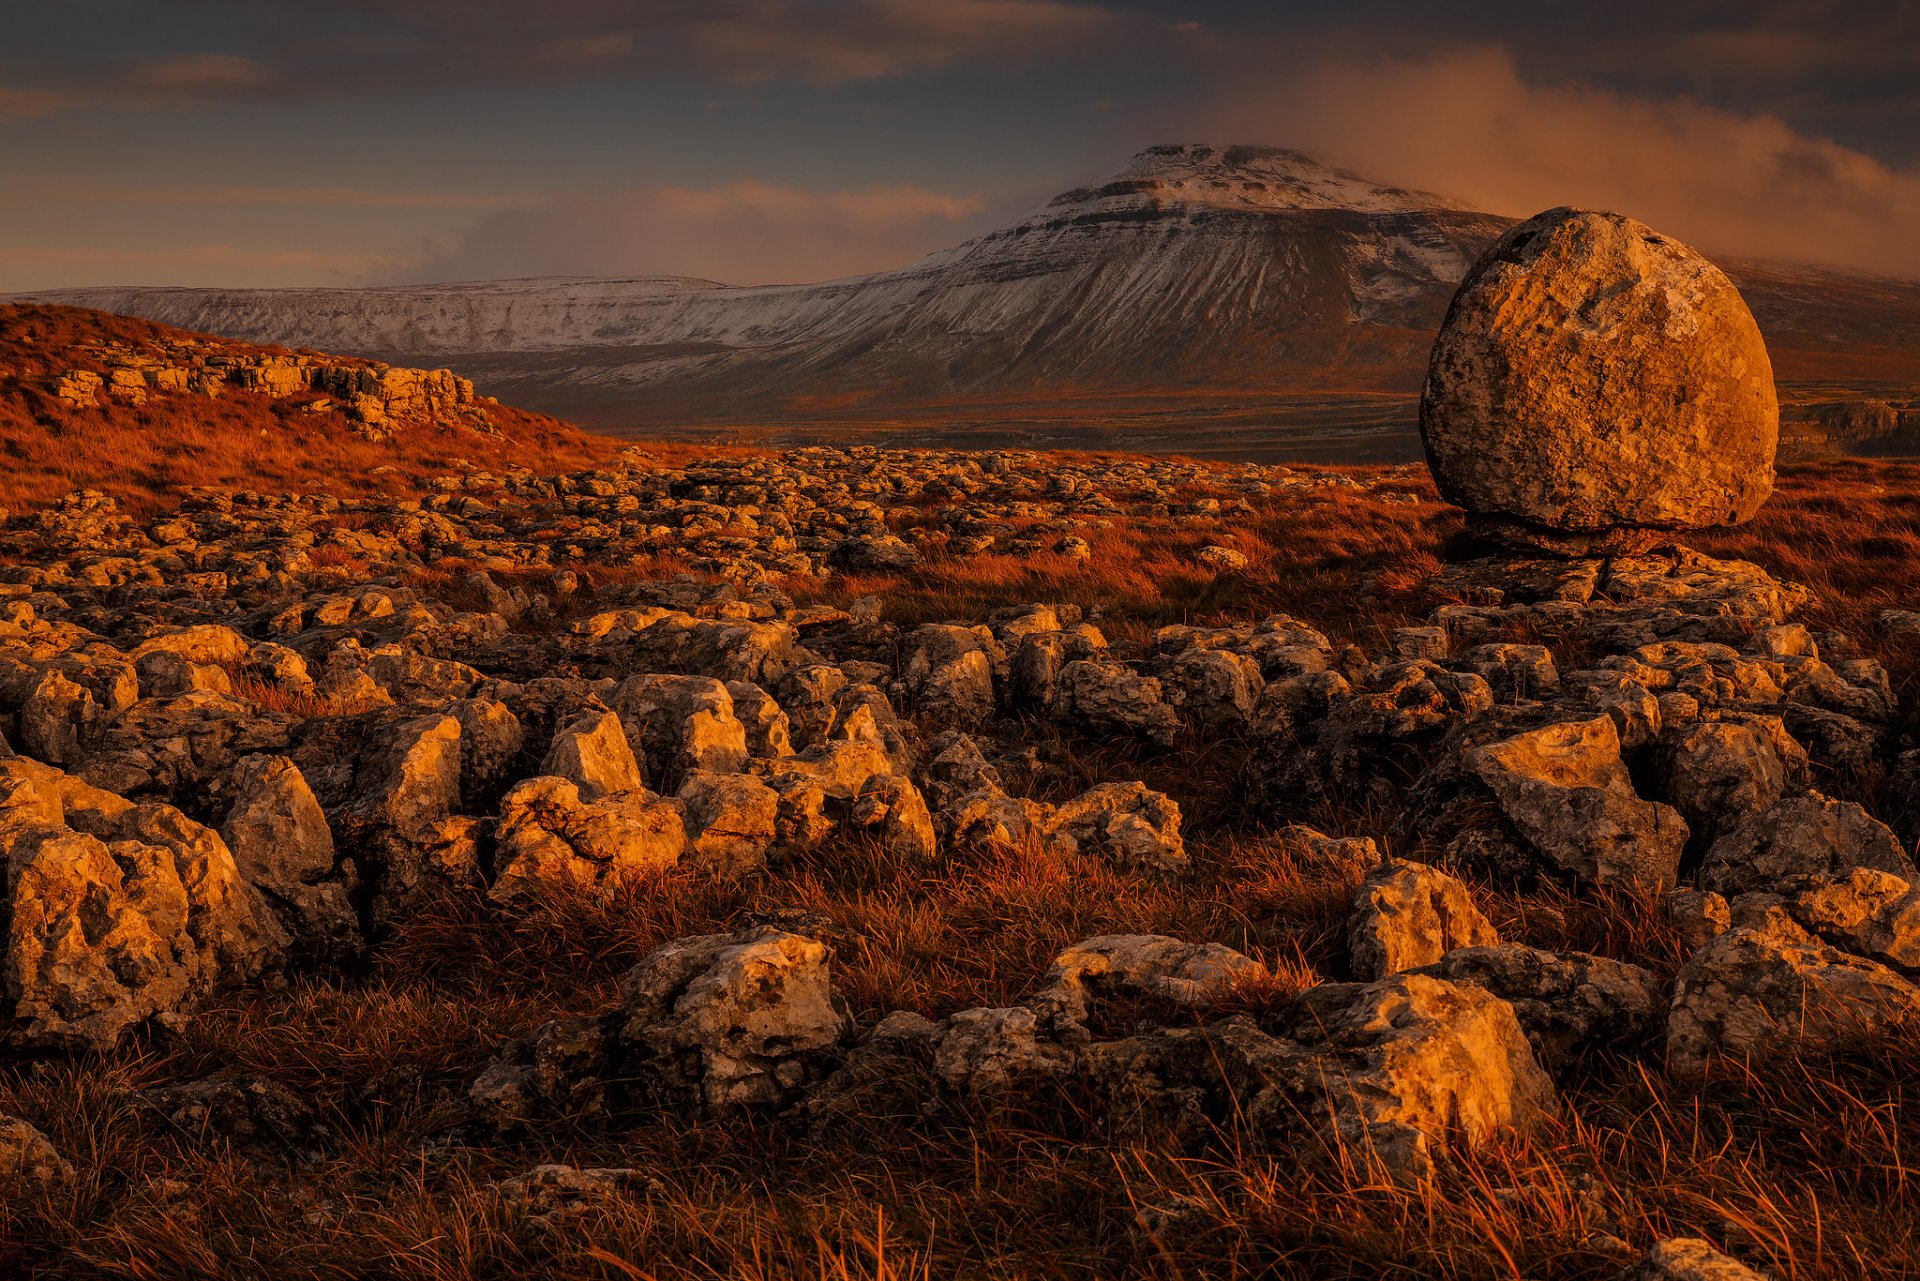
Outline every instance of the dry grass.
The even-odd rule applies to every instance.
[[[615,454],[620,444],[541,415],[501,406],[488,408],[498,436],[462,426],[412,427],[379,444],[359,438],[339,416],[301,414],[297,397],[281,400],[232,388],[218,398],[185,392],[151,393],[145,405],[134,405],[103,396],[99,408],[77,409],[53,396],[48,380],[76,367],[102,373],[104,366],[85,355],[89,345],[109,342],[147,351],[196,336],[141,320],[79,309],[15,304],[0,308],[0,507],[36,507],[78,487],[103,490],[142,512],[170,505],[184,488],[203,485],[350,495],[409,492],[463,458],[475,468],[498,470],[520,465],[548,473],[590,466]],[[222,352],[282,351],[205,338]]]
[[[1235,795],[1244,744],[1218,739],[1159,753],[1125,741],[1092,742],[1037,722],[1013,730],[1052,764],[1057,787],[1132,776],[1173,793],[1186,809],[1194,869],[1172,880],[1031,850],[909,861],[866,843],[839,844],[743,879],[670,873],[599,900],[558,898],[512,913],[453,898],[409,921],[361,974],[327,974],[225,998],[184,1029],[104,1057],[0,1063],[0,1109],[38,1124],[83,1172],[75,1186],[0,1203],[0,1275],[254,1278],[740,1278],[1101,1277],[1606,1278],[1656,1237],[1697,1233],[1793,1281],[1920,1276],[1906,1161],[1920,1146],[1920,1110],[1906,1106],[1920,1045],[1908,1038],[1846,1063],[1805,1062],[1682,1088],[1663,1077],[1657,1047],[1594,1054],[1564,1074],[1562,1120],[1541,1134],[1457,1159],[1431,1184],[1397,1187],[1346,1151],[1264,1149],[1229,1119],[1200,1150],[1105,1134],[1097,1107],[1070,1088],[1011,1111],[868,1117],[822,1138],[773,1117],[713,1121],[633,1112],[587,1128],[554,1123],[511,1143],[482,1143],[453,1128],[463,1087],[502,1044],[552,1016],[611,1009],[623,970],[663,939],[739,927],[771,910],[808,914],[835,945],[835,979],[863,1026],[898,1008],[932,1015],[1020,1000],[1062,945],[1099,932],[1152,932],[1222,942],[1268,961],[1283,978],[1242,1000],[1254,1009],[1347,968],[1342,923],[1360,869],[1311,864],[1280,844]],[[1411,476],[1369,495],[1335,487],[1204,525],[1134,514],[1090,535],[1093,559],[930,556],[916,571],[786,585],[807,600],[879,593],[896,620],[976,618],[992,607],[1049,598],[1100,606],[1108,633],[1133,640],[1165,622],[1243,621],[1286,611],[1367,646],[1432,606],[1426,583],[1460,521]],[[1878,608],[1920,601],[1920,465],[1835,463],[1794,469],[1754,525],[1697,542],[1813,584],[1826,596],[1813,621],[1845,626],[1889,662],[1911,707],[1915,656],[1876,649],[1870,622]],[[135,1091],[217,1072],[267,1076],[308,1098],[330,1134],[308,1153],[235,1147],[214,1135],[175,1132],[136,1111]],[[1647,901],[1478,886],[1477,896],[1508,938],[1630,959],[1671,975],[1682,948]],[[575,1215],[545,1221],[503,1201],[490,1184],[545,1161],[639,1169],[641,1182]],[[623,565],[582,565],[578,610],[600,589],[685,568],[661,557]],[[465,565],[444,561],[414,575],[421,592],[470,606]],[[1192,569],[1193,550],[1226,541],[1252,557],[1246,572],[1218,577]],[[1316,816],[1331,829],[1385,837],[1392,815],[1331,812]],[[277,711],[327,713],[250,686],[244,695]],[[551,577],[495,575],[505,585],[547,591]]]
[[[1920,1270],[1907,1214],[1907,1156],[1920,1131],[1904,1102],[1920,1047],[1896,1043],[1872,1058],[1721,1079],[1696,1092],[1667,1083],[1653,1064],[1600,1054],[1567,1076],[1563,1120],[1541,1134],[1458,1159],[1433,1184],[1398,1188],[1349,1151],[1268,1149],[1229,1120],[1201,1151],[1104,1136],[1098,1109],[1071,1088],[993,1113],[868,1117],[822,1139],[772,1119],[719,1121],[635,1114],[592,1129],[553,1124],[515,1144],[446,1145],[458,1091],[502,1040],[556,1014],[609,1009],[619,973],[657,940],[743,924],[749,911],[775,906],[820,913],[837,945],[837,979],[865,1024],[893,1007],[939,1013],[1019,999],[1061,941],[1107,930],[1154,930],[1223,940],[1277,962],[1300,983],[1342,967],[1337,925],[1356,873],[1303,865],[1266,840],[1203,842],[1190,882],[1158,882],[1028,853],[923,866],[861,844],[827,851],[749,883],[667,876],[601,903],[553,900],[510,918],[455,900],[411,924],[364,981],[311,982],[208,1009],[184,1037],[101,1060],[10,1067],[0,1079],[0,1108],[37,1122],[87,1173],[78,1187],[0,1208],[0,1268],[123,1277],[1024,1277],[1199,1276],[1600,1278],[1622,1261],[1609,1240],[1703,1233],[1787,1277],[1890,1277]],[[130,1090],[210,1072],[263,1073],[311,1099],[332,1136],[315,1160],[171,1130],[133,1112]],[[1577,919],[1644,920],[1648,905],[1518,899],[1481,888],[1509,933],[1543,946],[1584,945],[1670,965],[1654,934]],[[640,1183],[574,1216],[540,1223],[490,1190],[491,1182],[547,1160],[641,1170]]]

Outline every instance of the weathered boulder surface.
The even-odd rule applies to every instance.
[[[503,800],[496,837],[499,872],[488,895],[496,902],[522,900],[557,890],[612,890],[623,880],[676,865],[688,846],[684,820],[680,808],[645,791],[625,791],[587,801],[574,783],[552,776],[531,779],[514,787]]]
[[[645,785],[642,772],[618,714],[610,711],[586,711],[556,731],[539,773],[568,779],[577,786],[583,799],[592,800],[611,794],[638,789]]]
[[[1521,545],[1576,554],[1644,549],[1673,532],[1746,521],[1771,492],[1779,409],[1766,347],[1747,306],[1723,273],[1695,251],[1619,214],[1557,207],[1514,227],[1483,255],[1463,280],[1435,343],[1421,403],[1421,429],[1431,469],[1444,497],[1466,508],[1479,527]]]
[[[1619,1274],[1617,1281],[1769,1281],[1767,1275],[1746,1266],[1716,1249],[1710,1242],[1699,1238],[1671,1238],[1657,1242],[1642,1261]]]
[[[623,981],[619,1041],[644,1089],[664,1101],[716,1108],[788,1102],[816,1076],[821,1059],[847,1035],[849,1017],[831,987],[828,949],[822,942],[763,925],[737,934],[692,937],[666,943],[643,958]]]
[[[1615,1045],[1634,1046],[1659,1028],[1665,1004],[1665,993],[1654,973],[1631,964],[1578,952],[1556,953],[1517,944],[1459,947],[1423,971],[1454,982],[1480,987],[1508,1002],[1544,1064],[1560,1065],[1587,1048]]]
[[[1273,1091],[1250,1104],[1256,1122],[1282,1126],[1288,1114],[1322,1115],[1324,1139],[1364,1161],[1373,1158],[1398,1177],[1420,1177],[1429,1171],[1444,1135],[1459,1134],[1470,1146],[1528,1126],[1558,1111],[1553,1081],[1538,1064],[1511,1005],[1483,989],[1419,974],[1402,974],[1368,985],[1326,984],[1305,993],[1294,1036],[1310,1053],[1293,1052],[1269,1057]]]
[[[0,762],[0,853],[6,872],[4,948],[0,948],[0,1001],[10,1007],[12,1038],[24,1044],[109,1050],[131,1026],[148,1019],[178,1016],[222,983],[254,977],[276,963],[286,940],[217,833],[156,802],[136,804],[38,762],[15,757]]]
[[[1700,1073],[1720,1058],[1757,1061],[1781,1055],[1840,1051],[1865,1044],[1920,1017],[1920,987],[1880,964],[1825,945],[1790,920],[1775,917],[1759,928],[1735,926],[1696,953],[1679,974],[1668,1020],[1667,1052],[1670,1071]]]
[[[358,956],[365,944],[351,896],[359,882],[353,863],[339,858],[325,812],[294,762],[283,756],[250,756],[238,763],[231,781],[235,797],[220,830],[241,875],[265,896],[288,934],[309,954],[326,960]]]
[[[1654,890],[1673,884],[1688,831],[1686,823],[1672,807],[1639,798],[1621,754],[1618,732],[1611,717],[1553,723],[1471,751],[1467,767],[1492,794],[1499,811],[1546,869],[1599,884],[1631,884]]]
[[[1798,876],[1844,876],[1855,867],[1877,870],[1910,882],[1920,878],[1896,835],[1855,803],[1832,800],[1814,791],[1783,799],[1733,827],[1710,846],[1699,875],[1703,887],[1727,895],[1772,889]]]
[[[1455,948],[1498,944],[1497,931],[1474,904],[1467,886],[1456,878],[1422,864],[1394,858],[1370,870],[1356,895],[1349,921],[1349,961],[1356,976],[1369,980],[1435,963]]]
[[[1032,1004],[1058,1019],[1084,1024],[1098,1000],[1120,996],[1147,997],[1184,1010],[1205,1010],[1231,996],[1238,987],[1265,979],[1267,967],[1236,951],[1218,943],[1194,944],[1159,935],[1102,935],[1076,943],[1056,956]]]
[[[64,1182],[74,1177],[74,1170],[42,1132],[24,1120],[0,1113],[0,1189],[12,1193],[24,1185],[47,1186]]]

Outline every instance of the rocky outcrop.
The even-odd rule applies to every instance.
[[[339,960],[358,956],[365,945],[352,897],[360,885],[356,867],[339,854],[325,813],[297,766],[286,757],[254,756],[241,760],[231,781],[234,798],[220,829],[240,875],[264,896],[278,918],[282,929],[306,952],[322,959]]]
[[[1680,1237],[1657,1241],[1641,1262],[1619,1274],[1618,1281],[1769,1281],[1767,1275],[1744,1265],[1716,1249],[1704,1239]]]
[[[63,1158],[44,1134],[27,1122],[15,1117],[0,1115],[0,1189],[16,1196],[23,1188],[43,1188],[67,1182],[74,1177],[73,1167]]]
[[[486,399],[476,396],[472,381],[445,370],[398,367],[371,361],[352,362],[310,354],[251,350],[214,340],[185,336],[173,341],[136,347],[107,341],[76,352],[105,370],[71,369],[50,379],[51,394],[76,408],[96,408],[104,398],[141,406],[157,395],[194,395],[216,397],[232,391],[276,399],[298,397],[304,414],[343,416],[360,436],[379,442],[405,427],[462,425],[491,431]]]
[[[1696,952],[1679,975],[1668,1021],[1667,1052],[1670,1071],[1700,1073],[1722,1058],[1741,1063],[1783,1055],[1832,1053],[1865,1045],[1920,1018],[1920,988],[1884,966],[1821,943],[1791,921],[1775,918],[1756,928],[1736,926]]]
[[[497,875],[488,893],[494,901],[504,903],[534,899],[546,894],[586,891],[611,891],[624,882],[677,865],[689,846],[682,808],[643,790],[630,790],[586,800],[576,784],[559,777],[537,777],[515,786],[502,801],[495,837]]]
[[[1656,890],[1673,883],[1688,834],[1687,824],[1671,807],[1639,798],[1621,756],[1619,734],[1611,716],[1560,722],[1475,749],[1466,757],[1468,771],[1484,786],[1523,848],[1545,870],[1600,884],[1630,884]],[[1475,833],[1455,845],[1469,857],[1501,864],[1505,857],[1491,852]]]
[[[9,1005],[13,1040],[32,1045],[111,1049],[128,1029],[145,1020],[176,1017],[224,983],[253,978],[277,963],[285,939],[218,834],[163,804],[134,803],[34,761],[17,758],[0,762],[0,845],[7,869],[4,949],[0,949],[0,997]]]

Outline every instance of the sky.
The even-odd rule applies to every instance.
[[[1597,6],[1526,0],[1278,0],[1181,4],[1134,0],[0,0],[0,293],[91,284],[251,286],[369,284],[547,275],[691,275],[741,284],[814,280],[887,269],[983,231],[1159,142],[1257,143],[1297,148],[1386,183],[1432,190],[1511,216],[1567,203],[1619,209],[1716,254],[1789,259],[1920,279],[1920,0],[1620,0]]]

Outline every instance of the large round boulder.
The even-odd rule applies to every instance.
[[[1695,250],[1619,214],[1559,207],[1510,229],[1470,270],[1457,293],[1434,346],[1421,404],[1421,429],[1430,466],[1443,497],[1466,508],[1476,529],[1524,547],[1575,555],[1632,551],[1653,545],[1680,531],[1743,522],[1755,513],[1772,490],[1779,408],[1767,351],[1750,311],[1729,279]]]

